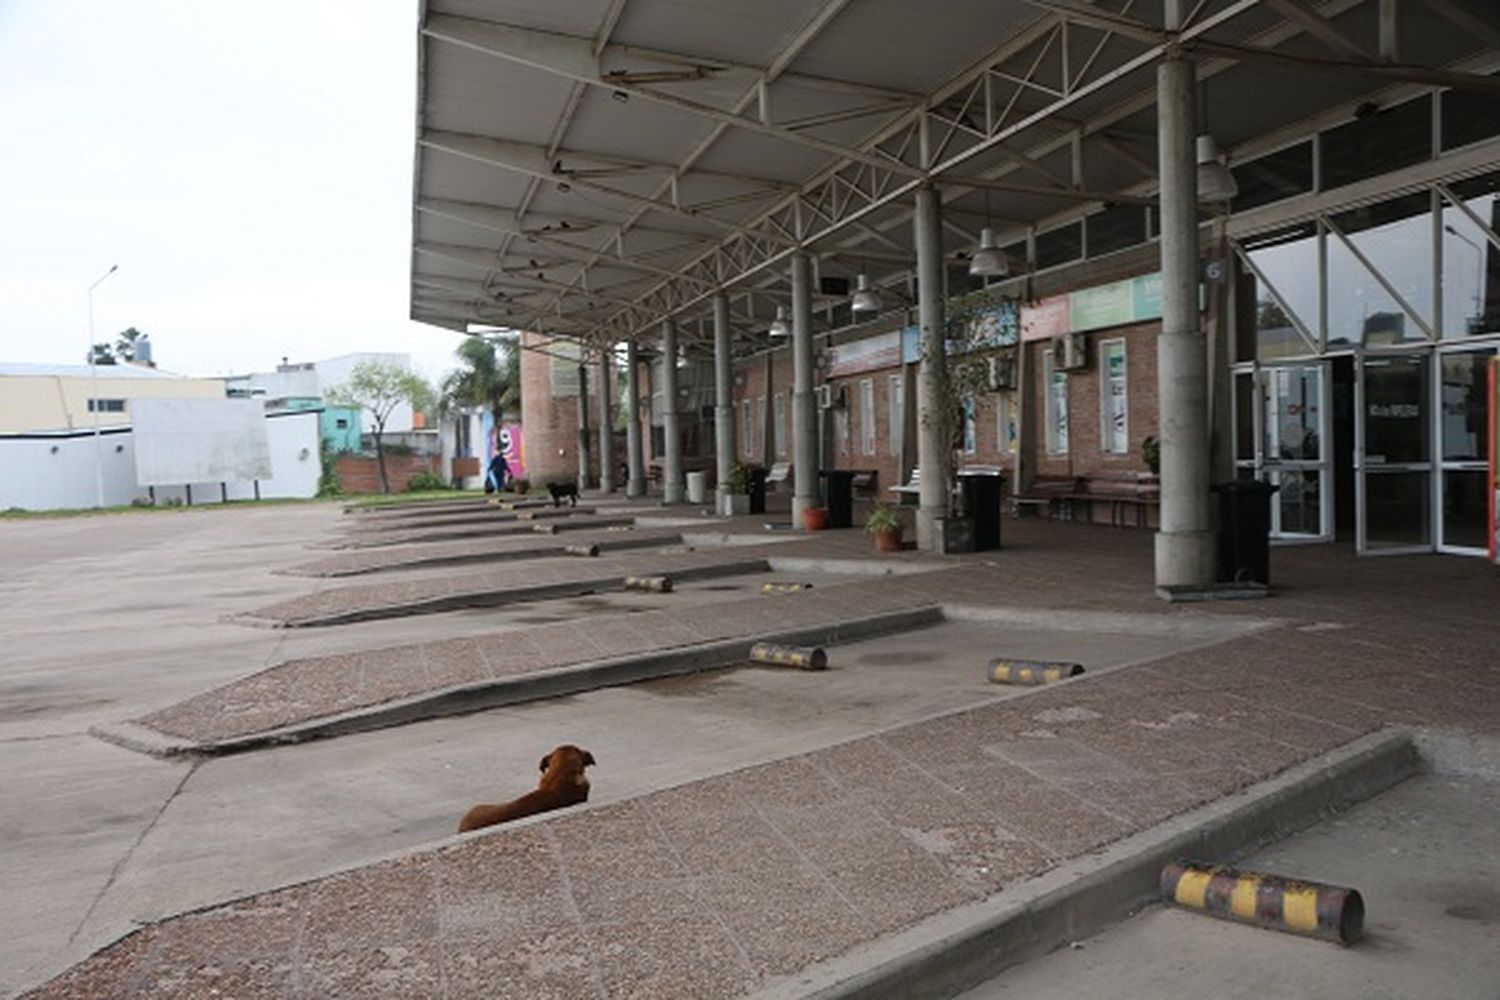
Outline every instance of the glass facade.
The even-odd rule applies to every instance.
[[[1433,255],[1431,195],[1425,191],[1418,194],[1359,208],[1329,217],[1331,231],[1327,240],[1327,343],[1330,351],[1344,344],[1377,347],[1426,340],[1433,307]]]

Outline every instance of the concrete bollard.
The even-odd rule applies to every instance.
[[[1160,887],[1164,900],[1225,919],[1339,943],[1347,947],[1363,936],[1364,906],[1361,894],[1355,889],[1287,879],[1275,875],[1240,871],[1230,868],[1178,860],[1164,866],[1160,874]]]
[[[791,666],[810,671],[827,669],[827,654],[821,647],[795,647],[761,642],[753,645],[749,653],[750,662],[783,666]]]
[[[812,589],[813,584],[802,582],[768,582],[762,584],[760,590],[761,594],[789,593]]]
[[[548,522],[539,522],[532,525],[532,531],[536,533],[554,535],[558,533],[558,525]]]
[[[1034,686],[1052,683],[1084,673],[1084,667],[1075,663],[998,658],[991,661],[988,676],[991,683]]]
[[[627,590],[648,592],[669,593],[673,590],[672,578],[665,576],[631,576],[625,578],[623,587]]]
[[[598,544],[571,544],[564,547],[565,554],[574,556],[597,557],[600,553],[600,549]]]

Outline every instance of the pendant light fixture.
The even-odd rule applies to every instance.
[[[986,188],[985,193],[986,224],[982,230],[978,246],[970,259],[968,274],[974,277],[1004,277],[1010,272],[1005,256],[996,246],[993,230],[990,225],[990,211],[989,192]]]
[[[1200,202],[1220,202],[1230,200],[1238,195],[1238,185],[1231,171],[1222,161],[1216,142],[1212,135],[1204,133],[1196,138],[1198,198]]]
[[[881,307],[879,295],[870,285],[866,274],[860,273],[857,277],[857,286],[850,300],[850,306],[853,314],[878,313]]]
[[[790,326],[786,318],[784,305],[777,305],[775,318],[771,324],[768,331],[769,335],[774,338],[783,338],[789,336],[791,332]]]

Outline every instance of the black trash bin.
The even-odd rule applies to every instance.
[[[752,466],[747,469],[748,480],[749,510],[751,514],[764,514],[766,510],[767,480],[768,470],[760,466]]]
[[[1255,582],[1269,586],[1269,560],[1270,510],[1271,496],[1280,488],[1259,480],[1237,480],[1215,484],[1211,488],[1217,496],[1217,579],[1221,582]]]
[[[856,473],[850,470],[832,469],[823,471],[826,481],[826,505],[828,512],[827,527],[831,529],[852,527],[853,507],[853,483]]]
[[[974,524],[974,550],[979,551],[999,549],[1001,541],[1001,511],[1004,480],[1003,473],[992,471],[960,471],[960,476],[966,509]]]

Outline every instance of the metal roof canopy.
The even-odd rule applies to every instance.
[[[683,340],[692,340],[716,290],[726,290],[741,340],[764,342],[764,326],[788,291],[783,263],[798,248],[810,252],[824,275],[896,277],[913,269],[910,195],[925,182],[937,184],[945,203],[944,254],[959,260],[989,222],[1005,245],[1039,223],[1105,204],[1148,203],[1155,186],[1155,66],[1164,53],[1180,47],[1198,59],[1200,122],[1227,149],[1254,147],[1265,135],[1341,106],[1444,86],[1500,91],[1500,78],[1483,75],[1500,44],[1500,27],[1466,0],[932,0],[571,0],[421,0],[411,317],[463,331],[472,324],[533,330],[602,344],[656,334],[667,316],[686,321]],[[1158,28],[1171,1],[1191,12],[1182,31],[1169,37]]]

